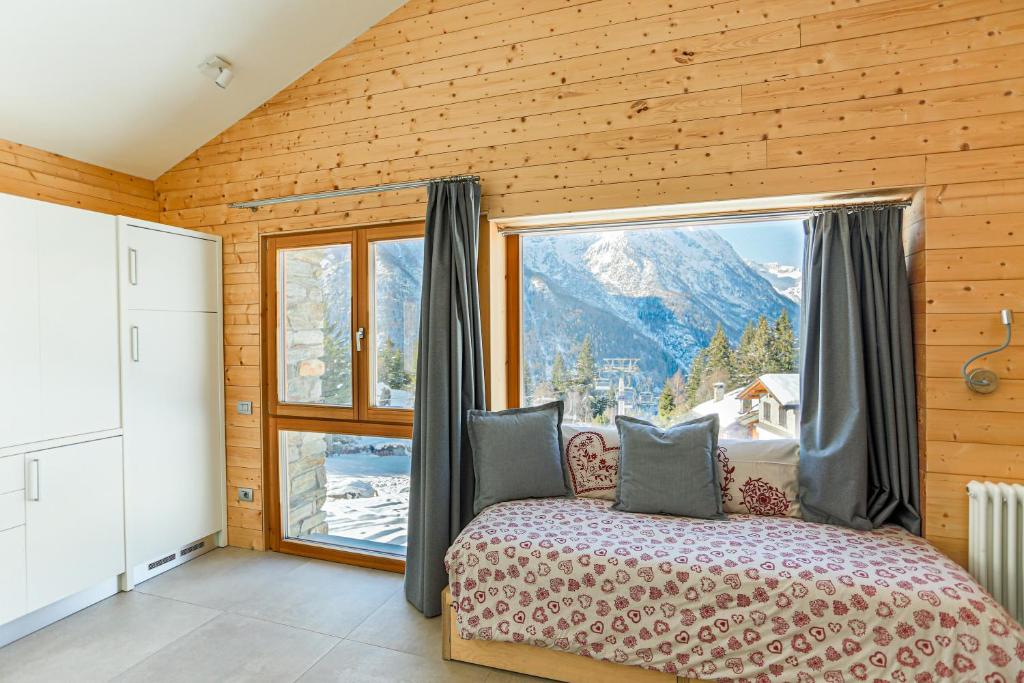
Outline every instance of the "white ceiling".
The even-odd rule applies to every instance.
[[[153,179],[400,6],[401,0],[0,0],[0,137],[127,173]],[[233,62],[236,77],[227,90],[222,90],[197,70],[197,65],[213,53]]]

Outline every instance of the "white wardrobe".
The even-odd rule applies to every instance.
[[[225,526],[220,259],[220,238],[164,226],[0,194],[0,645],[183,561],[189,553],[222,543]]]

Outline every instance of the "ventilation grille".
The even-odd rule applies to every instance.
[[[155,561],[148,564],[148,569],[152,570],[176,559],[176,554],[172,554],[165,557]]]
[[[180,555],[184,556],[203,548],[205,545],[205,541],[199,541],[186,547],[180,551]]]

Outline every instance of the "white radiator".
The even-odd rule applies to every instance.
[[[1019,621],[1024,620],[1024,562],[1021,554],[1024,549],[1024,485],[972,481],[968,484],[969,508],[969,572]]]

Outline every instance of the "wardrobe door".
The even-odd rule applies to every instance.
[[[0,310],[0,383],[6,389],[0,393],[0,447],[119,428],[120,424],[119,394],[116,217],[0,194]]]
[[[219,284],[216,277],[220,267],[217,256],[216,242],[200,237],[134,225],[129,221],[122,219],[120,243],[126,308],[131,309],[217,312]]]
[[[0,387],[0,447],[26,443],[39,439],[38,407],[40,400],[38,375],[39,369],[39,319],[37,245],[37,234],[34,202],[20,198],[0,194]]]
[[[122,446],[119,436],[25,454],[26,482],[25,498],[28,611],[33,611],[124,572],[124,548]]]
[[[38,202],[39,359],[40,437],[44,440],[120,428],[117,253],[115,216]]]
[[[219,365],[219,341],[218,314],[210,313],[129,310],[126,315],[126,347],[125,456],[128,566],[150,561],[222,528],[223,466],[221,449],[219,385],[223,378]]]
[[[21,525],[7,530],[0,531],[0,625],[25,614],[26,596],[25,537],[25,526]]]

